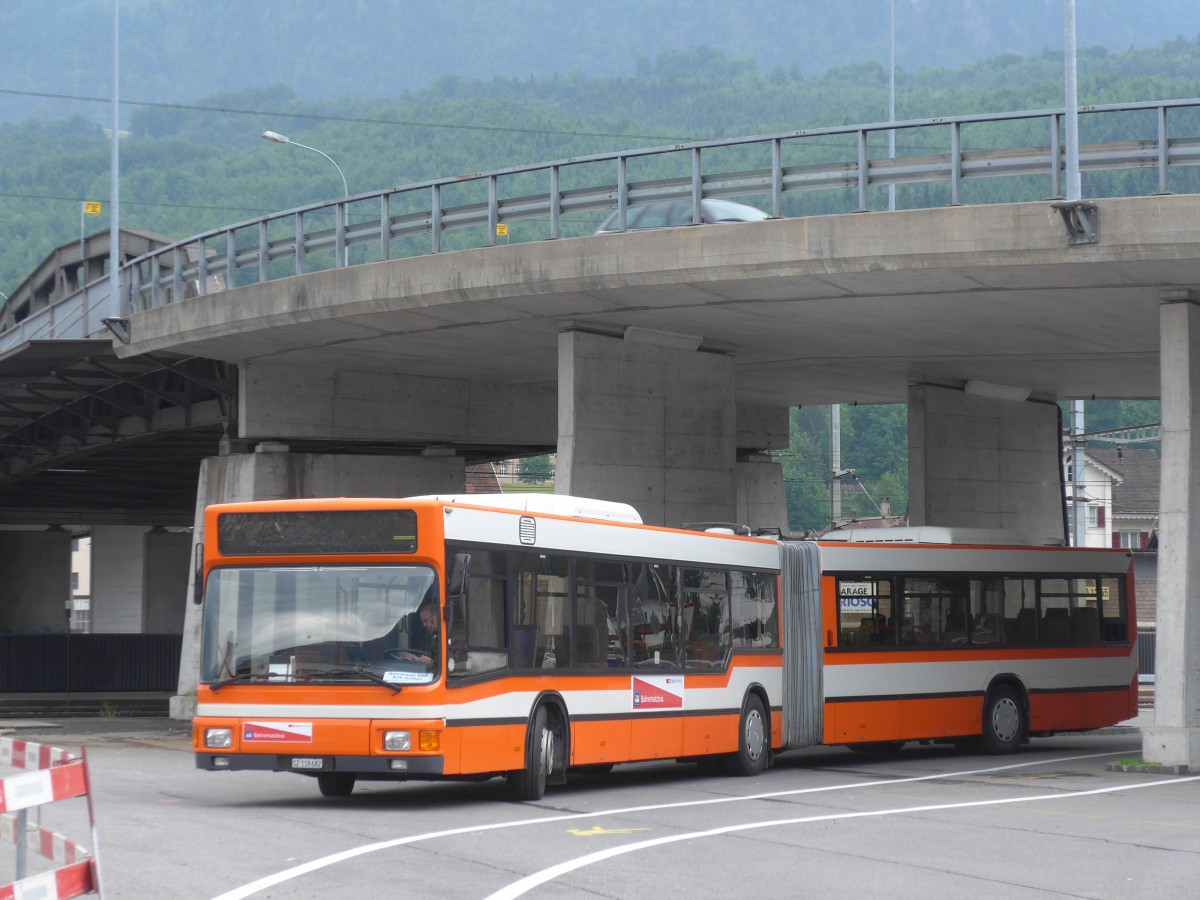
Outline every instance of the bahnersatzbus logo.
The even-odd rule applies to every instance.
[[[684,680],[682,676],[633,676],[631,680],[632,702],[632,709],[683,709],[684,691]]]

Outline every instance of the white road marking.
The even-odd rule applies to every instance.
[[[581,868],[622,855],[676,842],[759,829],[840,820],[910,814],[946,810],[994,806],[1005,804],[1067,799],[1200,780],[1200,776],[1190,776],[1148,783],[1116,786],[1082,791],[945,804],[936,804],[895,809],[849,812],[733,825],[701,831],[656,838],[599,851],[561,863],[525,877],[488,896],[485,900],[513,900],[540,885]]]
[[[720,804],[737,803],[814,793],[906,784],[941,779],[987,774],[1093,758],[1119,756],[1137,749],[1045,759],[978,769],[939,773],[928,775],[855,782],[737,796],[609,809],[595,812],[566,814],[464,827],[424,833],[365,845],[322,857],[262,878],[217,896],[212,900],[242,900],[266,889],[308,873],[367,854],[400,846],[452,836],[551,823],[651,811]],[[782,821],[791,824],[832,819],[872,816],[979,805],[1079,796],[1200,779],[1194,777],[1060,795],[1045,795],[1007,800],[843,814]],[[489,900],[518,896],[533,887],[568,871],[599,861],[607,856],[591,854],[527,877],[492,895]],[[622,846],[606,852],[613,855],[676,840],[720,834],[730,831],[781,824],[773,822],[744,825]],[[521,886],[518,893],[506,893]]]

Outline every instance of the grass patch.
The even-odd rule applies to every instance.
[[[1115,764],[1125,766],[1158,766],[1162,763],[1147,761],[1139,757],[1125,757],[1117,760]]]

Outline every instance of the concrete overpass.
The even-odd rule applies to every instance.
[[[665,230],[520,245],[385,262],[273,281],[140,313],[132,318],[123,356],[168,350],[236,363],[241,373],[238,438],[251,444],[311,439],[323,432],[383,441],[421,433],[431,446],[462,447],[476,441],[558,445],[561,488],[633,501],[654,521],[727,518],[747,508],[768,517],[782,502],[781,482],[721,477],[751,468],[750,451],[785,446],[788,407],[802,404],[909,402],[912,515],[916,523],[1016,525],[1039,540],[1062,539],[1056,400],[1083,397],[1164,397],[1164,484],[1187,488],[1163,492],[1159,658],[1198,653],[1191,576],[1192,517],[1186,499],[1198,481],[1192,464],[1193,354],[1200,345],[1200,196],[1160,196],[1103,201],[1101,242],[1071,245],[1058,212],[1047,203],[909,211]],[[1197,718],[1190,680],[1159,664],[1159,726],[1148,738],[1147,756],[1195,764]],[[963,392],[972,383],[1017,387],[1025,403]],[[416,479],[457,477],[440,455]],[[673,442],[677,453],[645,457],[645,446]],[[691,440],[705,444],[699,459],[681,449]],[[640,461],[621,452],[626,440],[639,447]],[[248,466],[261,473],[261,454],[247,454]]]
[[[225,452],[202,467],[196,510],[214,500],[310,494],[399,494],[459,489],[465,459],[501,448],[558,447],[560,491],[632,501],[652,523],[738,518],[756,525],[784,525],[781,474],[759,451],[786,447],[789,406],[841,402],[908,402],[910,411],[910,514],[914,523],[1015,526],[1036,541],[1062,540],[1060,431],[1055,400],[1083,397],[1163,397],[1164,469],[1161,535],[1158,723],[1147,737],[1146,757],[1200,767],[1200,683],[1186,675],[1200,660],[1190,497],[1197,486],[1191,420],[1199,400],[1193,359],[1199,346],[1200,198],[1188,194],[1099,201],[1083,240],[1050,202],[795,219],[555,240],[391,260],[285,277],[185,299],[186,265],[174,264],[165,280],[152,260],[147,281],[134,281],[115,352],[124,359],[168,352],[236,365],[239,393]],[[349,204],[337,204],[337,227],[310,242],[298,219],[293,239],[274,239],[265,223],[259,230],[256,259],[260,277],[289,240],[299,274],[314,243],[343,257]],[[224,257],[231,285],[241,256],[231,228]],[[201,239],[192,270],[205,285],[209,255]],[[403,220],[380,215],[383,251]],[[372,449],[372,460],[327,450],[334,443]],[[492,193],[485,210],[491,231],[503,208]],[[786,170],[775,165],[765,178],[782,187]],[[695,201],[706,182],[694,176],[687,187]],[[434,190],[434,250],[442,208]],[[620,205],[636,192],[618,179]],[[555,216],[565,195],[553,187]],[[961,153],[949,165],[961,176]]]

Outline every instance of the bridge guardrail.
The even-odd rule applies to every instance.
[[[526,220],[542,220],[542,240],[562,238],[566,217],[616,208],[622,229],[629,206],[654,200],[690,200],[696,220],[702,197],[759,197],[773,216],[783,216],[785,194],[807,191],[854,191],[857,211],[871,210],[871,187],[938,182],[947,184],[949,205],[962,204],[964,181],[1025,175],[1045,179],[1044,199],[1061,199],[1065,158],[1062,108],[802,130],[575,157],[394,187],[276,213],[191,236],[122,266],[121,295],[99,304],[85,297],[71,315],[51,307],[23,323],[25,336],[72,337],[57,332],[53,319],[83,327],[89,337],[104,331],[94,309],[121,317],[232,287],[329,268],[443,251],[447,234],[477,229],[455,249],[497,244],[497,225]],[[1097,125],[1116,116],[1137,116],[1143,133],[1138,138],[1082,144],[1079,153],[1081,171],[1156,169],[1152,193],[1169,193],[1171,170],[1200,165],[1200,115],[1188,118],[1189,134],[1169,135],[1168,118],[1186,111],[1200,114],[1200,99],[1080,107],[1081,124]],[[1045,143],[965,149],[963,129],[983,129],[995,143],[997,126],[1011,128],[1024,137],[1045,134]],[[921,147],[945,147],[945,151],[888,157],[882,145],[888,131],[919,135]],[[705,162],[732,150],[755,152],[767,165],[731,171],[706,171]],[[679,176],[632,179],[631,168],[666,159]],[[827,153],[832,145],[834,159],[818,162],[795,159],[817,146]],[[394,241],[429,240],[423,249],[393,253]],[[601,184],[585,183],[595,167],[613,174]],[[88,292],[106,291],[106,280],[88,286]],[[0,351],[12,343],[11,332],[0,336]],[[454,202],[448,198],[466,191],[471,202]],[[308,257],[324,253],[315,265]]]

